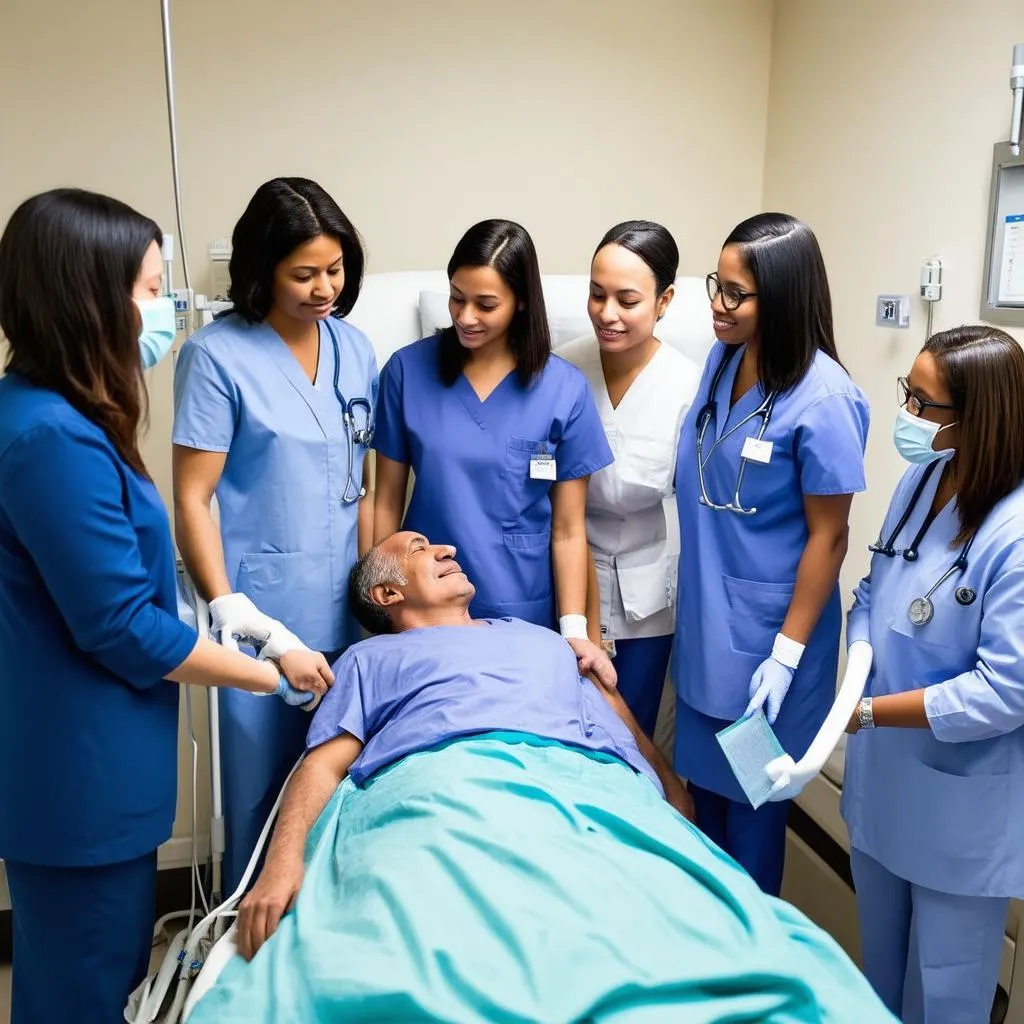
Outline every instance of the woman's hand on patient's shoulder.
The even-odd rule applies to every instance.
[[[592,675],[602,685],[609,689],[615,689],[617,685],[617,674],[607,653],[598,645],[586,638],[571,638],[568,642],[576,655],[578,662],[578,670],[581,676]]]
[[[274,934],[282,918],[292,907],[302,882],[304,871],[302,863],[268,861],[256,883],[240,904],[237,925],[237,940],[239,952],[245,960],[250,961],[266,941]]]
[[[305,692],[312,692],[321,697],[334,682],[333,674],[323,654],[305,649],[296,648],[286,652],[277,660],[281,671],[293,688]]]

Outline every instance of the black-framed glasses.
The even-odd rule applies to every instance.
[[[957,407],[952,404],[937,403],[922,398],[912,391],[907,378],[902,376],[897,379],[898,389],[898,401],[901,406],[905,406],[912,415],[919,416],[928,408],[956,411]]]
[[[756,297],[757,293],[744,291],[731,285],[723,285],[720,281],[717,273],[713,272],[706,276],[706,287],[709,300],[713,302],[720,296],[724,308],[728,311],[733,311],[750,298]]]

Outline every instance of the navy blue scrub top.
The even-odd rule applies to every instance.
[[[48,866],[85,866],[121,862],[153,850],[171,834],[176,801],[178,686],[162,681],[192,651],[197,634],[178,620],[174,556],[167,515],[155,487],[125,463],[101,429],[70,406],[65,399],[12,372],[0,382],[0,857]]]

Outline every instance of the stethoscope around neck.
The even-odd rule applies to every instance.
[[[921,526],[907,548],[899,553],[894,546],[897,538],[909,521],[929,481],[940,464],[937,460],[931,463],[925,470],[913,493],[910,501],[889,536],[884,542],[881,535],[876,543],[869,545],[869,551],[891,559],[900,554],[905,561],[913,563],[919,558],[919,547],[934,518],[931,514],[925,516]],[[934,613],[934,605],[931,599],[940,586],[955,574],[961,575],[968,569],[970,552],[977,533],[971,535],[954,562],[936,581],[923,596],[913,599],[908,608],[908,616],[914,626],[924,626],[930,622]],[[971,587],[962,586],[955,589],[954,596],[960,606],[969,606],[975,602],[977,594]]]
[[[777,396],[776,391],[769,392],[759,406],[716,440],[705,458],[703,450],[705,434],[715,415],[718,388],[736,349],[731,347],[724,353],[711,383],[708,400],[701,409],[697,418],[696,458],[700,491],[699,504],[715,511],[727,511],[746,516],[754,515],[758,511],[756,507],[745,508],[740,501],[740,493],[748,461],[745,457],[741,457],[733,497],[727,504],[717,504],[710,498],[705,481],[704,466],[714,453],[715,449],[748,423],[759,418],[761,422],[754,439],[758,442],[762,441],[770,422]]]
[[[372,421],[372,407],[368,398],[362,397],[346,400],[340,386],[341,360],[340,347],[333,331],[328,326],[327,330],[332,342],[334,358],[333,388],[341,408],[348,449],[348,473],[344,491],[340,500],[345,504],[354,504],[365,494],[365,490],[356,483],[354,475],[355,463],[355,449],[357,444],[367,450],[372,443],[374,432]],[[358,426],[357,413],[362,410],[363,427]]]

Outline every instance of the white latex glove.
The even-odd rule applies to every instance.
[[[261,612],[246,595],[239,593],[232,593],[213,599],[208,605],[211,616],[211,632],[219,642],[226,635],[262,643],[276,630],[285,628],[281,623]]]
[[[873,649],[867,641],[857,640],[849,646],[845,675],[833,706],[807,751],[797,764],[788,753],[768,762],[764,770],[774,782],[768,801],[777,802],[795,798],[809,782],[816,777],[839,742],[865,690],[873,659]]]
[[[252,641],[259,649],[260,660],[277,660],[286,652],[293,649],[310,650],[279,621],[262,613],[245,594],[233,593],[215,599],[209,603],[212,622],[211,631],[223,644],[225,636],[236,637],[244,641]]]

